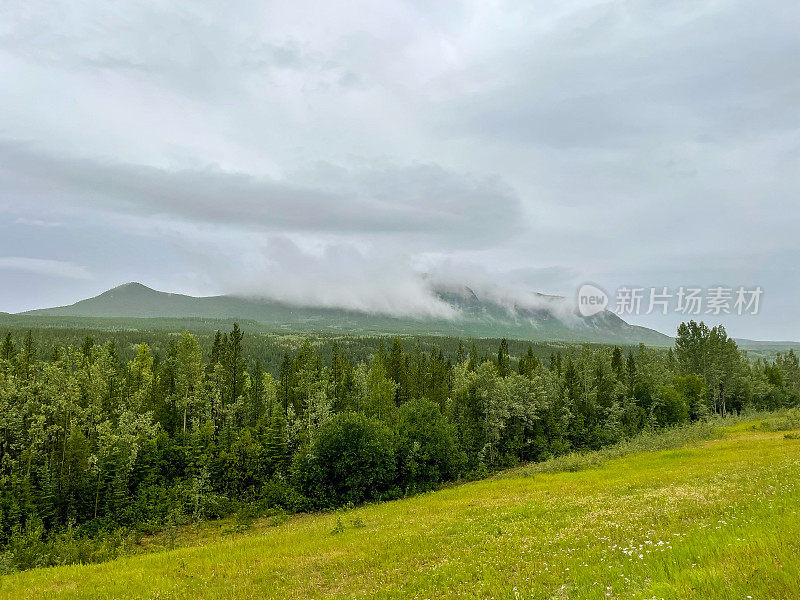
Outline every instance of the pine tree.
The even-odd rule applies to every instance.
[[[500,377],[506,377],[510,372],[510,364],[508,343],[506,338],[502,338],[498,351],[497,366],[498,373]]]
[[[612,370],[616,376],[619,381],[624,381],[624,364],[621,349],[617,346],[615,346],[612,353],[611,362],[611,366]]]
[[[538,369],[541,366],[539,361],[534,354],[532,346],[528,345],[527,351],[525,355],[521,357],[518,366],[518,373],[530,379]]]
[[[432,353],[430,365],[430,384],[428,392],[428,398],[439,405],[441,411],[444,412],[447,398],[450,392],[450,375],[451,367],[445,359],[441,349]]]
[[[265,442],[266,455],[270,462],[272,472],[283,473],[287,467],[289,454],[288,450],[286,429],[287,425],[285,414],[278,398],[276,383],[270,374],[264,373],[262,377],[263,381],[264,399],[266,407],[265,414],[266,423]]]
[[[626,375],[628,390],[628,395],[632,397],[634,396],[635,387],[636,381],[636,375],[637,371],[635,359],[632,350],[628,355],[626,367]]]
[[[36,354],[35,345],[33,340],[32,331],[28,330],[24,339],[23,346],[19,358],[19,363],[21,376],[26,379],[30,376],[33,364],[36,358]]]
[[[405,366],[405,359],[404,350],[400,338],[394,338],[386,362],[386,366],[388,375],[395,383],[397,387],[395,402],[398,406],[402,404],[408,400],[408,388],[405,375],[406,371]]]
[[[279,372],[280,386],[280,399],[284,412],[288,411],[289,406],[294,404],[292,396],[292,391],[294,387],[293,374],[293,362],[288,352],[284,352]]]
[[[240,329],[238,323],[235,322],[229,337],[227,346],[226,367],[228,373],[230,384],[229,398],[230,402],[236,402],[243,392],[245,381],[245,364],[242,343],[244,335]]]
[[[221,330],[216,330],[211,352],[209,364],[207,366],[207,373],[213,373],[215,366],[221,361],[224,350]]]
[[[91,363],[93,359],[93,354],[94,342],[92,336],[86,336],[83,341],[81,348],[81,352],[86,359]]]
[[[333,402],[333,407],[335,411],[340,412],[352,407],[350,403],[353,380],[353,366],[345,354],[340,351],[338,343],[334,342],[333,347],[333,353],[331,361],[330,375],[331,391]]]
[[[469,354],[469,358],[468,369],[474,372],[479,364],[479,360],[477,348],[475,343],[472,343]]]
[[[0,346],[0,358],[7,360],[11,360],[15,356],[16,352],[11,333],[9,331],[5,337],[2,346]]]
[[[265,413],[265,404],[263,400],[264,396],[263,385],[263,371],[260,360],[256,360],[251,379],[251,386],[249,391],[250,417],[250,426],[254,426],[261,421]]]
[[[456,355],[456,363],[459,364],[463,363],[466,358],[466,352],[462,341],[459,338],[459,343]]]

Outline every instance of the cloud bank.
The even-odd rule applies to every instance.
[[[40,3],[11,0],[0,11],[0,216],[0,257],[30,257],[78,265],[93,277],[63,277],[51,269],[4,269],[0,311],[70,302],[131,279],[187,293],[256,293],[296,301],[398,313],[445,314],[420,275],[424,273],[496,289],[509,304],[534,301],[534,291],[572,297],[579,284],[592,280],[604,287],[762,284],[765,308],[757,319],[721,319],[736,336],[800,338],[800,248],[797,243],[800,141],[800,6],[791,0],[691,2],[453,2],[444,8],[418,2],[264,3],[236,0],[223,6],[192,2],[117,4],[92,0]],[[653,316],[636,322],[671,332],[680,318]]]

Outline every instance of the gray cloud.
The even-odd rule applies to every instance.
[[[689,139],[720,142],[784,131],[797,125],[797,105],[800,98],[800,66],[792,57],[800,48],[796,32],[800,22],[800,12],[792,3],[771,1],[755,6],[736,2],[704,3],[588,3],[568,19],[560,19],[548,33],[512,50],[512,59],[498,64],[496,73],[478,94],[454,96],[443,105],[443,120],[471,134],[509,138],[515,142],[560,147],[627,147]],[[534,19],[538,7],[533,6],[526,12]],[[468,71],[463,76],[468,81],[473,74]]]
[[[85,267],[64,261],[26,257],[18,257],[14,256],[4,257],[0,256],[0,271],[8,270],[71,279],[77,279],[81,280],[92,279],[92,275]]]
[[[6,269],[0,277],[15,283],[0,301],[0,310],[31,308],[31,302],[70,301],[89,290],[136,278],[175,291],[265,293],[284,299],[431,315],[441,310],[417,276],[422,272],[511,289],[521,299],[532,290],[573,296],[576,285],[590,280],[610,288],[623,282],[645,285],[762,283],[766,309],[757,319],[728,323],[736,335],[800,338],[800,321],[793,265],[798,249],[800,166],[800,6],[791,0],[692,2],[570,0],[563,2],[449,3],[446,8],[421,2],[255,3],[139,2],[124,6],[93,0],[42,3],[11,0],[0,10],[0,213],[0,255],[58,260],[84,266],[96,279],[65,279]],[[669,332],[673,320],[642,319]]]
[[[187,220],[270,230],[309,231],[336,233],[404,234],[448,240],[451,245],[471,246],[492,243],[518,231],[520,215],[519,201],[508,187],[494,179],[479,180],[447,171],[435,165],[418,165],[400,168],[391,167],[350,170],[329,165],[304,173],[299,181],[277,180],[240,173],[223,172],[217,169],[170,171],[149,166],[107,163],[84,159],[68,159],[38,154],[19,144],[2,144],[0,148],[0,189],[8,196],[30,202],[58,200],[72,207],[83,204],[92,208],[138,214],[166,215]]]

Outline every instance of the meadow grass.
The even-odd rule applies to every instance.
[[[800,598],[800,486],[800,440],[758,418],[720,429],[720,434],[673,432],[670,442],[642,438],[608,451],[594,463],[544,467],[540,473],[527,466],[496,477],[397,501],[326,514],[298,515],[284,521],[262,520],[243,533],[223,534],[231,523],[207,523],[186,536],[187,547],[136,555],[97,565],[56,567],[8,575],[0,579],[0,598],[508,598],[653,598],[676,599],[707,598]]]

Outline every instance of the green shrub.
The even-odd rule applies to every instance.
[[[657,430],[646,430],[627,440],[597,451],[587,452],[574,452],[551,458],[543,462],[533,463],[501,473],[499,477],[526,475],[534,475],[539,473],[574,472],[601,466],[608,459],[620,458],[637,452],[658,451],[679,448],[700,441],[714,438],[719,435],[718,425],[737,421],[736,417],[725,420],[700,421],[670,428]]]
[[[343,532],[345,529],[344,525],[340,516],[337,519],[336,525],[334,527],[331,531],[331,535],[336,535]]]
[[[773,418],[767,421],[774,431],[787,431],[789,430],[800,429],[800,409],[794,408],[789,410],[781,417]]]
[[[72,564],[83,564],[104,561],[135,552],[139,541],[137,534],[124,527],[98,531],[91,538],[82,530],[69,526],[62,530],[47,535],[41,520],[32,517],[24,527],[15,528],[4,551],[0,556],[0,574],[35,568]]]
[[[457,476],[463,462],[454,439],[452,429],[436,403],[423,399],[410,401],[402,406],[399,412],[398,441],[397,451],[399,484],[409,490],[428,489],[443,481],[454,480]]]
[[[236,509],[236,503],[226,496],[211,493],[201,498],[202,514],[209,519],[219,519],[231,515]]]
[[[293,478],[298,488],[314,506],[323,507],[341,506],[349,502],[355,504],[368,500],[379,499],[387,496],[395,475],[394,439],[384,423],[350,412],[337,415],[323,425],[309,448],[299,453],[293,467]]]
[[[289,521],[289,516],[284,510],[277,509],[269,518],[268,522],[269,526],[276,527],[284,524]]]
[[[686,402],[679,392],[674,387],[668,386],[660,386],[658,392],[656,401],[653,407],[653,412],[657,425],[661,427],[666,427],[680,424],[688,420],[689,416],[689,409]]]
[[[267,509],[279,508],[287,511],[294,512],[300,511],[304,509],[308,503],[306,499],[292,486],[290,482],[279,476],[274,476],[265,482],[261,490],[260,495],[263,504]]]

